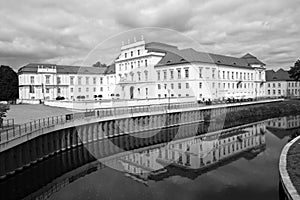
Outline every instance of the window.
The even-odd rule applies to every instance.
[[[271,93],[270,89],[269,91],[268,89],[268,95],[272,94]]]
[[[174,71],[172,70],[170,70],[170,79],[174,79]]]
[[[164,84],[164,89],[167,89],[167,84]]]
[[[61,88],[57,88],[57,93],[60,94],[61,92]]]
[[[93,80],[93,84],[96,85],[96,77],[94,77]]]
[[[81,92],[81,88],[78,88],[78,92]]]
[[[142,73],[138,72],[138,81],[141,81],[141,74]]]
[[[185,78],[189,78],[189,69],[187,68],[185,68]]]
[[[158,85],[158,90],[162,89],[161,88],[161,85],[159,83]]]
[[[49,93],[50,91],[50,89],[48,88],[46,88],[46,93]]]
[[[225,71],[223,71],[223,79],[225,79]]]
[[[181,83],[178,83],[178,89],[181,89]]]
[[[81,85],[81,81],[82,77],[78,77],[78,85]]]
[[[271,85],[272,84],[268,83],[268,87],[271,87]]]
[[[215,76],[215,69],[212,69],[212,77],[214,80]]]
[[[127,53],[125,53],[125,58],[127,58]]]
[[[100,80],[100,84],[103,84],[103,78],[101,76]]]
[[[145,79],[147,82],[148,78],[148,71],[144,71],[145,75]]]
[[[234,72],[232,72],[232,77],[230,78],[234,79]]]
[[[87,86],[86,91],[87,92],[89,92],[89,88]]]
[[[167,71],[163,71],[164,80],[168,79],[167,78]]]
[[[29,93],[34,93],[34,86],[30,85],[29,88]]]
[[[133,57],[133,51],[129,52],[131,53],[131,57]]]
[[[199,69],[199,78],[202,78],[202,72],[203,68],[201,66]]]
[[[100,87],[100,91],[102,92],[103,91],[103,87]]]
[[[186,83],[186,89],[190,88],[189,87],[189,83]]]
[[[202,88],[202,82],[199,83],[199,88]]]
[[[174,85],[175,84],[171,83],[171,89],[174,89]]]
[[[213,82],[212,84],[212,88],[215,88],[215,83]]]
[[[61,84],[61,78],[59,77],[57,77],[57,84]]]
[[[160,71],[157,71],[157,80],[160,80]]]
[[[148,88],[146,88],[145,91],[146,95],[148,95]]]
[[[96,87],[94,87],[93,90],[93,92],[96,92]]]
[[[46,75],[46,84],[50,84],[50,75]]]
[[[74,89],[75,88],[70,88],[70,92],[73,93]]]
[[[281,90],[278,90],[278,94],[280,95],[281,94]]]
[[[227,73],[227,79],[229,80],[230,79],[229,76],[230,72],[228,70]]]
[[[30,79],[31,84],[34,84],[34,76],[31,76]]]
[[[147,68],[148,65],[147,60],[145,60],[145,65]]]
[[[273,95],[277,94],[276,93],[276,90],[273,90]]]
[[[86,85],[89,85],[89,77],[86,77]]]
[[[276,86],[274,82],[273,84],[273,88],[277,87]]]
[[[181,79],[181,69],[177,69],[178,77],[178,79]]]
[[[278,87],[281,87],[281,83],[278,83]]]
[[[70,77],[70,85],[74,85],[74,77]]]
[[[134,73],[131,73],[131,81],[134,81]]]
[[[136,51],[138,52],[138,55],[140,55],[140,50]]]

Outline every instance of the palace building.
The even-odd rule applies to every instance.
[[[288,71],[282,70],[284,69],[279,69],[279,70],[275,72],[274,70],[267,70],[266,73],[266,82],[267,80],[266,89],[266,96],[271,97],[299,97],[300,95],[300,81],[295,81],[294,79],[290,78]]]
[[[114,65],[107,68],[71,66],[48,64],[29,64],[19,69],[18,73],[19,81],[19,99],[44,100],[54,100],[58,99],[73,100],[83,100],[106,99],[110,99],[115,87],[115,81]]]
[[[166,98],[176,98],[193,97],[198,100],[237,98],[252,98],[265,96],[265,64],[249,53],[240,58],[201,52],[195,50],[190,48],[186,49],[180,49],[176,46],[155,42],[147,43],[143,40],[131,44],[123,45],[119,57],[115,60],[117,83],[116,89],[122,99]]]
[[[29,64],[19,69],[19,93],[20,99],[49,100],[63,99],[68,100],[85,100],[120,99],[128,100],[133,99],[154,99],[171,98],[182,99],[187,98],[197,100],[222,100],[230,98],[241,99],[251,99],[265,96],[265,64],[249,53],[240,58],[215,54],[196,51],[192,48],[182,49],[172,45],[156,42],[152,42],[146,43],[143,39],[130,44],[122,45],[119,55],[114,61],[114,64],[107,68],[58,65],[54,64]]]

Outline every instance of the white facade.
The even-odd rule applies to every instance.
[[[76,71],[68,70],[74,67],[72,66],[63,66],[64,71],[62,73],[62,68],[61,66],[45,64],[30,64],[19,70],[19,99],[55,100],[58,97],[64,97],[65,100],[81,100],[110,99],[115,89],[115,74],[96,73],[100,70],[90,67],[83,67]]]
[[[147,98],[174,98],[193,97],[198,100],[237,98],[253,98],[265,96],[265,69],[264,64],[248,64],[245,59],[220,56],[221,58],[232,59],[232,63],[236,60],[243,64],[243,66],[235,66],[235,63],[230,66],[226,63],[222,64],[222,62],[216,64],[212,60],[208,62],[199,58],[195,60],[182,59],[183,62],[173,62],[181,56],[182,52],[189,57],[192,56],[186,54],[186,50],[180,50],[174,46],[158,43],[145,43],[145,41],[139,41],[132,44],[125,45],[121,47],[120,55],[115,61],[116,66],[117,86],[118,93],[120,93],[121,99],[131,99],[136,98],[140,99]],[[171,63],[161,61],[170,55],[167,54],[179,54],[170,58]],[[190,49],[190,54],[196,53],[203,54]]]
[[[300,97],[300,81],[296,81],[289,77],[288,71],[281,69],[277,70],[279,71],[267,70],[266,79],[267,83],[266,84],[266,96],[269,97]]]

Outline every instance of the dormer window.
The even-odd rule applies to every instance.
[[[171,63],[170,59],[169,61],[168,59],[167,63]]]

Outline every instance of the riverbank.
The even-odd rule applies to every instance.
[[[300,194],[300,138],[298,138],[291,146],[287,154],[287,170],[292,183],[299,194]]]
[[[280,156],[279,166],[280,182],[281,189],[282,187],[281,198],[279,199],[296,200],[300,199],[300,194],[299,196],[300,188],[300,167],[299,169],[300,163],[300,136],[298,136],[284,146]]]

